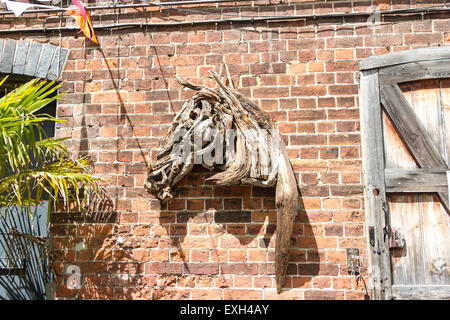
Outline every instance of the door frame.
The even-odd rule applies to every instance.
[[[392,299],[392,285],[391,264],[389,246],[389,216],[386,195],[386,191],[382,115],[380,92],[380,86],[396,86],[398,83],[428,79],[450,78],[450,46],[415,49],[361,59],[359,63],[360,78],[359,85],[359,94],[361,133],[361,143],[364,187],[368,266],[369,285],[372,299],[381,300]]]

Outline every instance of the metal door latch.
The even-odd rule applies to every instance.
[[[403,248],[405,244],[405,239],[403,233],[398,229],[394,228],[390,228],[389,231],[389,248]]]

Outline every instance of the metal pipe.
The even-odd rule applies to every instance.
[[[290,21],[312,19],[342,18],[353,17],[368,17],[374,13],[369,12],[354,12],[350,13],[339,13],[327,14],[305,15],[279,16],[260,17],[216,19],[212,20],[185,21],[179,22],[149,23],[125,23],[105,25],[95,25],[94,29],[98,30],[120,28],[129,28],[144,27],[148,28],[157,27],[164,27],[187,26],[210,24],[237,23],[235,24],[244,23],[264,22],[277,21]],[[398,9],[378,12],[381,16],[391,15],[414,14],[424,14],[450,12],[450,8],[418,8],[416,9]],[[16,29],[0,30],[0,34],[5,33],[18,33],[41,32],[70,31],[78,31],[79,27],[66,27],[60,28],[56,27],[44,28],[46,27],[38,28]]]
[[[160,3],[152,3],[148,2],[137,4],[125,4],[119,5],[115,4],[99,6],[86,6],[85,8],[90,11],[112,9],[121,9],[138,8],[155,7],[153,6],[162,7],[169,7],[186,5],[199,4],[217,4],[221,3],[242,2],[253,2],[253,0],[193,0],[191,1],[176,1]],[[67,8],[55,8],[53,9],[28,10],[24,13],[46,13],[63,12],[67,10]],[[14,14],[12,11],[0,11],[0,15],[5,15]]]

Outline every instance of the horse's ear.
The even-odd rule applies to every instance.
[[[149,159],[148,161],[147,159],[147,174],[153,171],[153,161]]]

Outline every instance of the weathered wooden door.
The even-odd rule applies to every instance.
[[[450,208],[449,204],[450,152],[450,48],[427,48],[372,58],[362,61],[359,68],[363,71],[361,81],[361,102],[362,138],[368,232],[371,279],[373,297],[380,299],[450,299]]]

